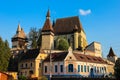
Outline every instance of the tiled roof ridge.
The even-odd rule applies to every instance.
[[[108,62],[104,61],[101,57],[99,57],[88,55],[83,54],[73,53],[74,57],[75,56],[78,61],[89,62],[93,63],[97,63],[106,64]]]
[[[58,20],[64,19],[68,19],[75,18],[73,17],[79,18],[79,16],[71,16],[69,17],[68,15],[67,17],[59,18],[55,19]]]

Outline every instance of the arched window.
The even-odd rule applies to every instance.
[[[73,64],[69,64],[68,67],[68,72],[73,72]]]

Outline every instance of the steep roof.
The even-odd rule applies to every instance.
[[[53,31],[53,29],[50,19],[50,13],[49,9],[46,16],[46,20],[42,29],[43,33],[45,31]]]
[[[78,16],[73,16],[75,17],[70,17],[57,19],[54,27],[55,34],[65,34],[73,32],[73,31],[76,25],[77,28],[75,29],[78,29],[79,33],[82,29],[84,31],[81,24]]]
[[[111,57],[116,56],[112,48],[113,47],[110,47],[109,54],[108,53],[107,57]]]
[[[66,57],[68,53],[69,52],[60,52],[58,53],[51,53],[51,58],[53,62],[56,61],[63,61]],[[45,62],[49,62],[50,60],[50,55],[48,55],[48,57],[43,61]]]
[[[21,61],[26,60],[36,59],[40,52],[40,50],[38,49],[31,49],[27,50],[25,53],[21,53],[23,54],[21,58]]]
[[[23,30],[20,26],[20,24],[18,24],[18,27],[16,33],[13,37],[14,38],[26,38],[26,36]]]
[[[73,53],[77,60],[80,61],[86,62],[97,63],[101,63],[105,64],[108,63],[101,58],[102,57],[97,57],[83,54],[75,53]]]

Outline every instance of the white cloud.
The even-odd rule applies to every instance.
[[[80,9],[79,11],[80,15],[86,16],[87,15],[91,13],[91,10],[90,9],[86,10]]]

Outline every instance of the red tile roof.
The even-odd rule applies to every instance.
[[[51,53],[51,57],[53,62],[56,61],[63,61],[66,57],[68,53],[69,52],[60,52],[58,53]],[[48,57],[43,61],[45,62],[49,62],[50,60],[50,55],[48,55]]]
[[[108,63],[101,58],[102,57],[97,57],[83,54],[77,53],[73,53],[77,60],[80,61],[87,62],[96,63],[100,63],[105,64]]]
[[[78,29],[79,33],[82,29],[84,31],[81,24],[78,16],[73,16],[75,17],[69,17],[65,18],[57,19],[54,27],[55,34],[62,34],[69,33],[73,32],[74,28],[75,29],[75,25],[77,28],[76,29]]]
[[[46,20],[42,29],[42,31],[53,31],[53,29],[52,25],[50,21],[50,19],[46,19]]]
[[[42,29],[43,33],[45,31],[54,31],[50,20],[50,12],[49,9],[46,16],[46,20]]]
[[[116,56],[112,48],[112,46],[109,51],[109,54],[106,56],[109,57],[112,56],[110,57]]]

